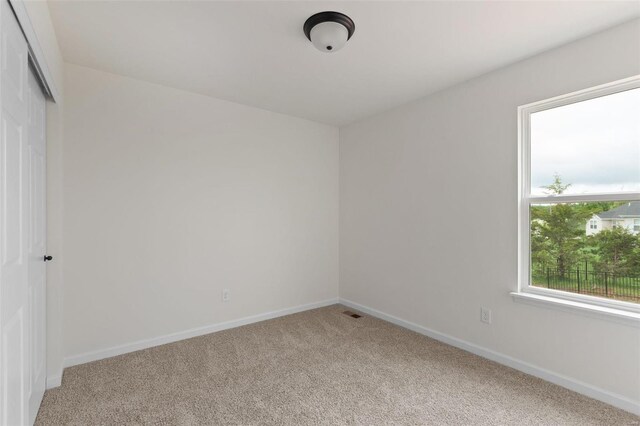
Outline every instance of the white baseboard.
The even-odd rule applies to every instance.
[[[429,337],[450,345],[534,376],[584,395],[601,401],[640,416],[640,404],[628,398],[596,387],[511,357],[448,335],[430,329],[354,302],[340,298],[338,302],[351,308]]]
[[[336,304],[338,303],[338,298],[317,302],[269,312],[239,319],[195,328],[170,334],[142,340],[118,346],[80,354],[65,358],[64,363],[65,368],[132,352],[186,339],[216,332],[254,323],[287,315]]]
[[[62,372],[58,373],[60,374],[50,375],[52,376],[47,376],[46,381],[46,386],[45,386],[47,390],[61,386],[62,380]]]

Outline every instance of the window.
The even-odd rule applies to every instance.
[[[520,175],[519,239],[520,245],[518,294],[545,296],[545,300],[579,302],[583,305],[608,307],[636,313],[640,312],[640,219],[630,219],[640,215],[640,94],[640,75],[629,79],[519,107]]]

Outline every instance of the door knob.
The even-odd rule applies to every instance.
[[[53,260],[53,257],[49,255],[45,255],[44,258],[45,263],[47,261],[49,261]]]

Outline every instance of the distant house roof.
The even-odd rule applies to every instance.
[[[631,201],[611,210],[595,214],[602,219],[618,219],[626,217],[640,217],[640,201]]]

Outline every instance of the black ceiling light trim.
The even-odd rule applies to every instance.
[[[311,37],[310,35],[312,28],[321,23],[326,22],[335,22],[341,24],[347,28],[348,32],[348,36],[347,40],[349,40],[355,31],[355,24],[351,18],[346,15],[339,12],[331,11],[325,11],[313,15],[306,20],[303,27],[304,32],[307,38],[311,41]]]

